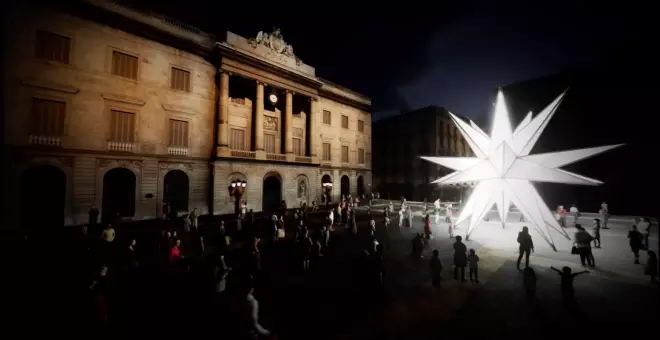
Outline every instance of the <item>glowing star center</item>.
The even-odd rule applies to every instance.
[[[507,142],[501,142],[494,150],[489,156],[489,160],[496,170],[501,178],[504,178],[507,173],[516,160],[517,157],[512,149]]]
[[[618,147],[623,144],[534,155],[529,154],[548,122],[555,112],[565,93],[561,95],[532,119],[531,112],[513,132],[508,112],[502,91],[498,93],[491,137],[487,136],[473,121],[467,122],[450,113],[449,115],[477,157],[422,157],[422,159],[447,167],[456,171],[433,182],[441,185],[479,182],[468,199],[462,207],[456,226],[469,220],[469,224],[466,233],[466,239],[494,204],[497,208],[503,228],[511,205],[515,205],[532,227],[556,250],[549,230],[553,229],[570,239],[564,229],[560,227],[557,221],[531,182],[547,182],[589,185],[598,185],[602,182],[560,169],[560,167]]]

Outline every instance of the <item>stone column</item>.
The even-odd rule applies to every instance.
[[[286,94],[285,117],[285,152],[288,158],[293,154],[292,135],[292,126],[293,112],[292,114],[293,106],[292,108],[293,100],[293,93],[287,89]]]
[[[316,122],[318,114],[317,110],[318,106],[318,98],[310,98],[310,118],[309,130],[307,133],[309,140],[309,146],[310,150],[309,154],[312,158],[314,162],[317,162],[316,157],[317,159],[317,143],[316,126]]]
[[[226,155],[229,153],[228,140],[228,115],[229,93],[229,75],[227,72],[220,70],[220,79],[218,107],[218,134],[217,139],[219,148],[218,153],[220,155]]]
[[[255,136],[255,145],[254,145],[257,158],[266,159],[263,140],[264,136],[264,83],[257,80],[255,106],[255,120],[254,124],[255,128],[254,130]]]

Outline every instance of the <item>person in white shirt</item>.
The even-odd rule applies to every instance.
[[[573,217],[574,219],[574,224],[576,224],[578,223],[578,219],[580,215],[578,209],[575,204],[571,205],[569,212]]]
[[[328,218],[330,222],[330,226],[334,225],[334,211],[331,209],[329,212]]]

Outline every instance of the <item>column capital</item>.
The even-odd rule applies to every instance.
[[[316,97],[309,97],[309,101],[313,102],[317,102],[320,100]]]
[[[287,89],[285,90],[286,94],[290,94],[295,95],[295,92],[291,90]]]
[[[226,70],[220,69],[217,71],[221,74],[226,74],[230,76],[232,75],[232,73]]]
[[[262,81],[258,80],[256,80],[256,84],[259,85],[263,86],[267,86],[267,84]]]

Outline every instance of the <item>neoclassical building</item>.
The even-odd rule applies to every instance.
[[[104,216],[119,214],[128,221],[160,217],[165,202],[182,214],[196,207],[204,214],[233,214],[236,200],[242,197],[254,211],[270,210],[284,199],[290,206],[321,199],[322,189],[335,201],[343,194],[361,194],[368,191],[371,183],[371,99],[318,77],[313,67],[301,62],[278,30],[248,39],[229,32],[216,36],[164,16],[102,0],[86,0],[74,8],[24,6],[6,11],[4,70],[4,135],[6,150],[3,154],[5,203],[3,214],[9,225],[76,225],[86,222],[89,208],[95,204]]]

